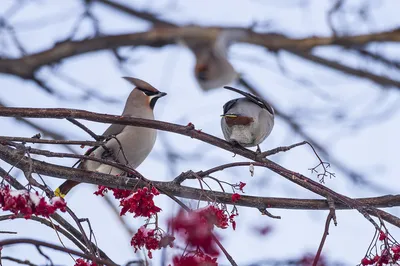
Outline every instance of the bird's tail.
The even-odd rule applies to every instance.
[[[69,191],[74,187],[80,183],[80,182],[75,181],[71,180],[67,180],[58,187],[54,192],[55,196],[61,197],[64,198]]]

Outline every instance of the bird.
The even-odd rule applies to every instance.
[[[219,88],[224,85],[226,85],[238,79],[239,75],[229,61],[227,55],[227,51],[231,43],[239,40],[246,36],[247,32],[236,30],[230,29],[232,30],[221,30],[215,39],[210,41],[208,40],[203,41],[186,39],[182,42],[195,54],[196,62],[194,69],[194,73],[196,80],[203,91]]]
[[[111,160],[128,166],[135,169],[144,161],[151,151],[156,141],[157,131],[151,128],[139,127],[116,124],[112,124],[108,128],[102,135],[107,138],[104,145],[91,148],[84,154],[92,157]],[[154,120],[154,115],[153,110],[158,99],[167,95],[165,92],[161,92],[145,81],[136,78],[128,77],[122,77],[136,87],[129,95],[121,116],[140,118]],[[125,174],[123,170],[100,162],[89,160],[83,160],[79,162],[78,168],[86,170],[115,175],[120,175]],[[63,197],[74,187],[80,183],[76,181],[67,180],[57,188],[54,192],[56,196]]]
[[[207,91],[230,83],[238,78],[238,74],[233,67],[226,57],[222,52],[209,46],[198,45],[192,49],[196,57],[196,63],[194,71],[195,77],[199,85],[203,90]]]
[[[261,151],[259,144],[263,142],[270,134],[274,125],[274,118],[275,112],[271,105],[259,97],[232,87],[224,86],[224,88],[238,93],[244,96],[244,97],[231,100],[227,102],[223,105],[223,113],[221,116],[221,127],[225,140],[232,143],[240,145],[244,147],[252,147],[257,146],[257,152],[260,153]]]

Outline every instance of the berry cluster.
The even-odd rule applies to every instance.
[[[38,192],[33,193],[26,190],[11,190],[9,186],[4,186],[0,188],[0,206],[3,211],[10,211],[16,215],[20,214],[24,215],[24,218],[29,219],[33,215],[48,217],[54,213],[58,210],[65,212],[66,210],[66,203],[63,198],[57,197],[53,197],[48,203],[44,197],[40,196]]]
[[[378,266],[387,265],[392,265],[397,264],[400,260],[400,245],[397,243],[390,240],[387,233],[380,231],[379,235],[378,237],[379,241],[384,241],[387,243],[384,246],[383,250],[382,250],[380,255],[376,254],[375,256],[371,257],[366,257],[361,260],[361,265],[365,266],[366,265],[374,265]]]
[[[92,262],[86,261],[80,258],[78,258],[75,262],[74,266],[96,266],[98,265],[94,262]]]
[[[234,219],[238,214],[236,210],[230,214],[227,210],[220,208],[216,205],[211,205],[188,213],[181,209],[176,216],[169,221],[171,229],[179,235],[184,241],[186,248],[184,254],[173,257],[173,266],[184,266],[188,265],[199,266],[217,266],[217,257],[219,254],[213,233],[214,227],[225,229],[231,224],[233,229],[237,228]],[[129,212],[134,214],[134,217],[143,217],[147,218],[146,223],[140,227],[131,240],[131,246],[133,246],[136,252],[142,248],[146,249],[149,258],[152,258],[152,251],[157,250],[163,247],[173,246],[174,237],[165,233],[158,227],[157,220],[157,215],[161,210],[153,201],[154,197],[160,194],[155,187],[138,189],[134,192],[130,191],[99,186],[98,190],[94,194],[102,196],[109,191],[112,191],[115,198],[120,200],[121,211],[120,216],[124,215]],[[242,190],[246,183],[242,183],[238,184],[238,189]],[[240,199],[240,195],[235,193],[235,199]],[[149,228],[150,224],[155,224],[154,228]],[[149,223],[154,217],[155,223]]]

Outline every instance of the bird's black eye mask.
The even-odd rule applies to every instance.
[[[145,95],[149,96],[153,96],[159,94],[159,92],[151,91],[146,89],[140,88],[137,89],[141,90]]]

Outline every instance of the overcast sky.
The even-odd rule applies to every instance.
[[[364,186],[356,185],[333,166],[336,177],[326,181],[326,186],[347,196],[354,197],[376,196],[399,191],[398,171],[400,120],[398,91],[390,89],[383,90],[370,82],[345,76],[299,59],[284,52],[280,53],[280,62],[287,72],[282,72],[273,56],[254,46],[239,44],[233,46],[229,53],[231,61],[239,72],[254,83],[277,106],[290,113],[296,112],[305,129],[346,165],[365,175],[368,180],[385,188],[385,191],[372,190]],[[169,95],[158,102],[155,111],[157,119],[186,125],[189,121],[205,132],[221,137],[220,118],[223,104],[238,95],[221,89],[206,93],[200,90],[193,77],[194,56],[181,46],[168,46],[160,49],[146,48],[125,49],[133,54],[128,69],[130,75],[147,81]],[[332,1],[245,1],[231,1],[192,0],[188,1],[119,1],[143,9],[148,9],[178,22],[218,25],[247,26],[254,21],[270,21],[268,30],[283,32],[295,37],[328,36],[330,32],[324,16]],[[127,96],[133,88],[120,77],[127,75],[118,69],[110,52],[97,52],[65,60],[59,68],[59,72],[79,80],[102,95],[115,98],[118,102],[114,104],[105,103],[97,99],[79,100],[82,90],[62,82],[46,67],[39,74],[69,100],[56,98],[40,89],[34,84],[8,75],[0,75],[0,100],[9,106],[78,108],[103,113],[120,114]],[[316,253],[324,228],[327,211],[271,210],[272,214],[282,216],[282,220],[274,220],[260,215],[259,211],[240,207],[236,232],[230,228],[218,231],[224,245],[239,265],[270,258],[276,259],[300,256],[306,252]],[[171,180],[181,172],[189,170],[205,170],[223,163],[247,160],[193,139],[170,133],[159,132],[156,145],[149,157],[138,169],[146,178],[157,180]],[[57,1],[43,0],[33,4],[28,4],[11,19],[28,52],[36,52],[50,47],[70,31],[82,10],[80,1]],[[65,199],[79,217],[89,218],[100,247],[116,262],[123,263],[135,258],[130,239],[103,199],[92,194],[95,189],[92,185],[81,185],[73,190]],[[363,257],[374,234],[374,227],[357,211],[337,211],[338,227],[332,225],[323,252],[330,259],[352,265],[357,264]],[[268,170],[257,168],[252,178],[247,167],[218,172],[214,177],[236,183],[246,182],[245,195],[303,198],[319,198],[316,195],[289,182]],[[350,12],[342,21],[336,22],[350,33],[366,33],[399,26],[400,2],[382,1],[373,8],[370,22],[364,23]],[[100,19],[103,32],[115,34],[147,30],[147,23],[96,6],[93,11]],[[270,158],[289,169],[317,179],[307,170],[318,163],[310,149],[304,146]],[[2,222],[1,230],[18,231],[17,237],[29,237],[59,243],[54,231],[33,221],[16,220]],[[272,134],[261,146],[264,150],[301,141],[279,117]],[[37,123],[48,126],[72,139],[91,140],[87,134],[67,121],[36,119]],[[30,137],[39,132],[8,118],[1,118],[0,135]],[[4,250],[3,254],[44,264],[43,257],[31,246],[13,246]],[[316,53],[360,67],[360,61],[334,47],[317,48]],[[178,207],[168,197],[156,196],[156,202],[163,210],[160,215],[162,224],[166,230],[165,221],[177,212]],[[166,164],[166,143],[184,156],[171,171]],[[378,45],[372,46],[392,58],[400,58],[400,49],[394,45]],[[274,230],[269,236],[259,237],[253,228],[271,224]],[[54,262],[74,265],[70,257],[54,252]],[[89,122],[84,123],[100,135],[109,125]],[[133,229],[138,227],[145,221],[128,215],[126,219]],[[73,164],[74,160],[42,158],[40,159],[69,166]],[[14,53],[8,38],[1,35],[4,51]],[[87,36],[91,23],[85,22],[76,38]],[[1,14],[13,1],[3,0],[0,4]],[[343,113],[351,118],[341,122],[332,118]],[[63,181],[47,178],[48,183],[54,188]],[[159,266],[161,251],[155,251],[153,262]],[[37,145],[55,151],[68,151],[61,147]],[[400,239],[399,230],[389,226],[393,235]],[[386,210],[395,215],[400,216],[398,207]],[[314,85],[297,82],[296,79],[309,79]],[[13,174],[21,178],[21,173],[13,169]],[[226,259],[222,256],[217,260],[226,264]],[[198,202],[184,201],[194,207]],[[0,233],[0,239],[11,237]],[[382,68],[376,68],[375,72],[382,73]],[[198,186],[194,181],[185,184]],[[79,152],[85,152],[78,147],[74,148]]]

